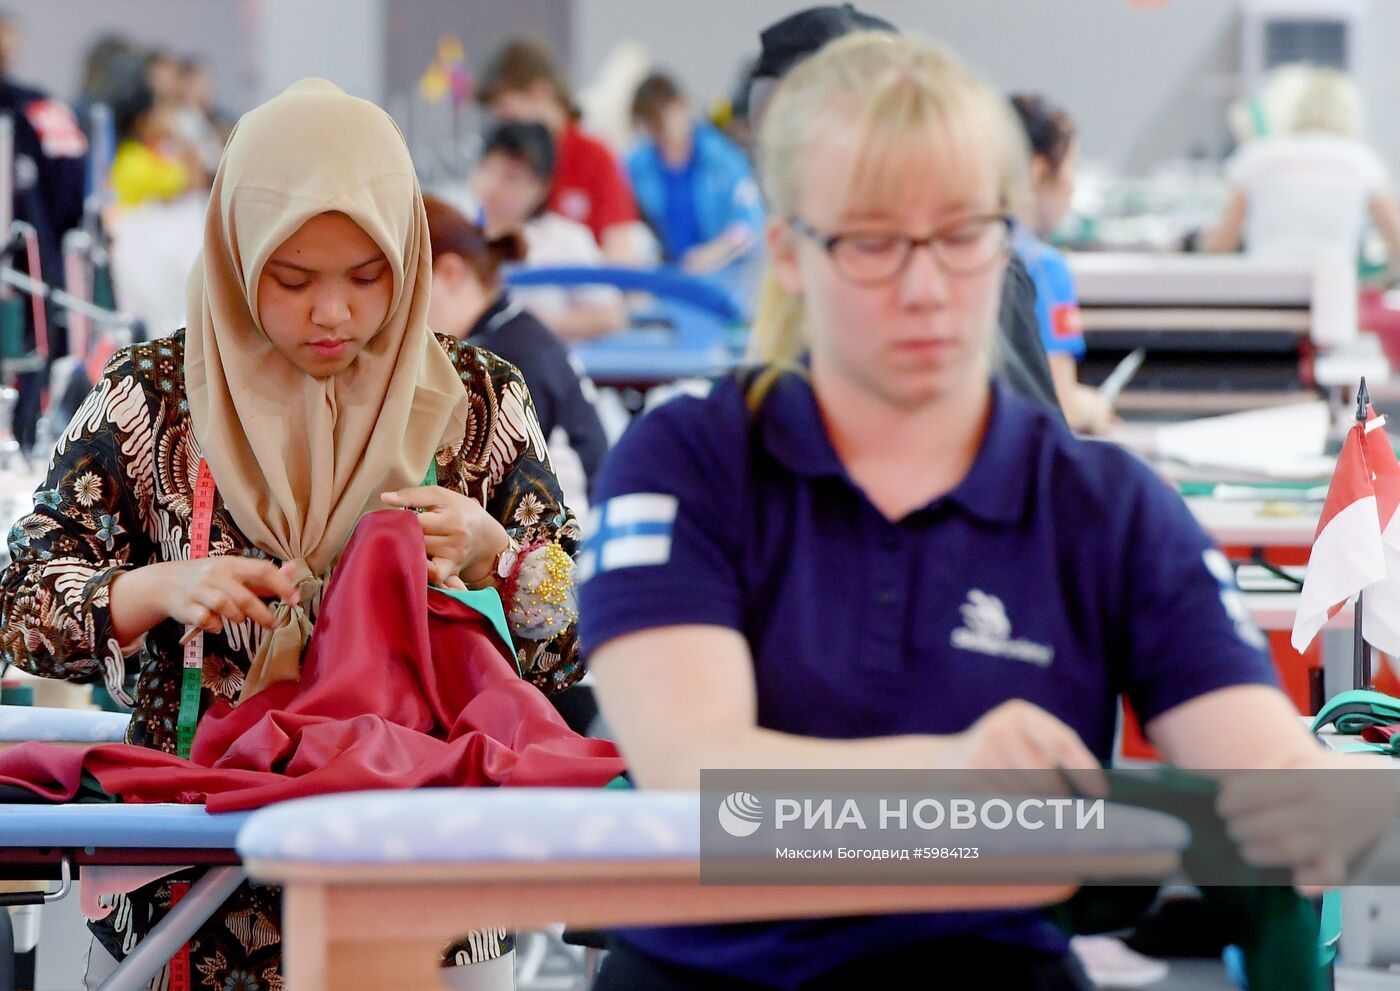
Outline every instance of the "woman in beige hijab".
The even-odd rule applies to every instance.
[[[561,690],[582,674],[573,633],[573,590],[558,591],[559,562],[573,554],[579,530],[560,497],[525,385],[517,369],[484,351],[431,332],[426,324],[431,263],[423,203],[407,148],[387,113],[322,81],[310,79],[244,116],[231,138],[213,185],[201,257],[189,278],[187,331],[119,351],[63,435],[34,508],[9,535],[13,561],[0,582],[0,657],[42,676],[104,682],[110,693],[134,707],[129,742],[174,752],[177,748],[183,642],[203,631],[202,712],[217,698],[239,700],[278,680],[296,679],[323,585],[362,513],[387,506],[418,509],[433,580],[452,587],[499,584],[513,591],[505,606],[526,675],[545,691]],[[279,914],[276,892],[244,886],[190,942],[192,971],[206,987],[279,988]],[[123,897],[123,909],[92,925],[102,959],[122,957],[162,916],[171,894],[168,878]],[[208,558],[191,560],[193,506],[202,462],[215,483]],[[530,574],[555,576],[548,595],[530,595]],[[489,956],[505,953],[508,940],[496,940]]]

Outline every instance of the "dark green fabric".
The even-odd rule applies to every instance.
[[[1182,857],[1182,870],[1188,879],[1209,878],[1212,883],[1200,886],[1201,896],[1223,920],[1228,931],[1221,934],[1241,948],[1250,988],[1271,991],[1321,991],[1326,986],[1324,970],[1319,965],[1319,919],[1315,906],[1291,887],[1289,871],[1256,868],[1244,862],[1214,807],[1218,786],[1213,780],[1172,768],[1160,768],[1148,771],[1107,771],[1110,802],[1157,810],[1177,817],[1191,829],[1192,841]],[[1082,934],[1129,928],[1151,905],[1157,889],[1143,886],[1081,888],[1070,900],[1049,910],[1050,918],[1069,933]]]
[[[79,789],[70,801],[88,803],[120,803],[120,798],[105,791],[97,780],[91,773],[84,769],[81,773]]]

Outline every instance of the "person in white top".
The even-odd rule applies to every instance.
[[[473,187],[480,204],[485,228],[492,238],[517,229],[523,233],[527,246],[525,264],[532,267],[593,266],[604,264],[603,256],[589,228],[546,208],[554,161],[553,141],[542,125],[523,122],[505,122],[494,129],[486,138],[480,162],[473,176]],[[611,286],[586,286],[566,289],[543,287],[516,290],[511,294],[563,340],[591,339],[624,327],[627,317],[623,295]]]
[[[1383,165],[1373,151],[1361,141],[1360,105],[1355,86],[1341,71],[1317,68],[1300,90],[1289,132],[1251,141],[1228,162],[1226,172],[1232,193],[1219,225],[1202,239],[1202,247],[1207,251],[1232,252],[1242,245],[1252,257],[1341,261],[1354,268],[1368,219],[1374,223],[1387,248],[1387,281],[1400,277],[1400,213]]]

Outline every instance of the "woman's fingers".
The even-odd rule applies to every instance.
[[[415,486],[394,491],[381,493],[381,500],[387,505],[400,508],[431,509],[438,509],[447,504],[450,492],[438,486]]]
[[[458,570],[467,559],[469,546],[459,535],[445,536],[425,536],[425,550],[430,559],[440,559],[459,562],[453,570]]]
[[[456,577],[456,566],[450,559],[439,557],[430,557],[428,563],[429,576],[434,585],[443,586],[450,580]]]
[[[276,623],[274,614],[262,600],[246,587],[237,587],[230,592],[234,605],[241,614],[239,621],[243,618],[251,619],[258,625],[270,629],[274,627]]]
[[[222,617],[214,610],[205,607],[197,614],[198,618],[193,625],[208,633],[215,634],[222,632],[223,626]]]
[[[236,582],[260,596],[274,596],[291,604],[299,604],[300,594],[290,578],[291,565],[284,565],[280,568],[267,561],[249,558],[229,558]]]
[[[1038,768],[1063,772],[1077,790],[1092,797],[1102,798],[1107,796],[1107,781],[1099,761],[1087,748],[1071,728],[1046,713],[1042,719],[1032,718],[1025,722],[1024,729],[1036,750]],[[1062,787],[1061,782],[1050,782],[1058,792]]]

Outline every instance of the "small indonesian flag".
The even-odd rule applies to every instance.
[[[1364,426],[1358,422],[1349,430],[1336,466],[1312,546],[1291,639],[1294,649],[1303,652],[1323,627],[1353,596],[1387,576],[1378,501],[1367,457]]]
[[[1400,511],[1400,465],[1384,429],[1384,418],[1373,416],[1366,424],[1364,440],[1367,463],[1372,473],[1386,566],[1386,576],[1366,590],[1363,611],[1363,636],[1372,646],[1394,658],[1400,657]]]

